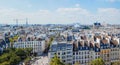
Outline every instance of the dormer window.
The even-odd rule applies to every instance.
[[[98,47],[97,50],[98,51],[99,51]]]
[[[82,50],[82,47],[79,48]]]
[[[113,44],[112,47],[114,47]]]
[[[101,46],[101,49],[103,49],[103,46]]]

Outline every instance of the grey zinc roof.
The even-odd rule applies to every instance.
[[[72,48],[72,44],[62,43],[53,43],[51,46],[49,51],[54,52],[59,51],[63,51],[67,49],[68,48]]]

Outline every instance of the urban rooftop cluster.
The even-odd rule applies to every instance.
[[[78,23],[74,24],[70,24],[66,25],[60,24],[55,24],[37,25],[28,25],[30,24],[22,25],[6,25],[0,26],[0,52],[1,56],[4,54],[6,50],[7,49],[11,48],[18,49],[23,49],[30,48],[32,49],[29,55],[27,56],[31,57],[27,63],[33,65],[38,63],[40,63],[32,59],[39,55],[44,60],[44,55],[48,60],[48,62],[46,62],[46,65],[52,65],[52,63],[54,63],[53,59],[56,58],[57,58],[64,64],[74,65],[74,64],[78,63],[81,65],[88,65],[94,62],[93,61],[93,60],[100,59],[102,59],[103,63],[103,65],[114,65],[115,62],[119,64],[120,58],[120,25],[113,25],[107,24],[95,23],[92,25],[81,25]],[[42,61],[40,65],[43,65],[44,62],[45,61]],[[27,64],[23,62],[21,62],[23,63],[17,62],[20,64]],[[0,58],[1,59],[3,57],[0,57]],[[9,65],[11,65],[10,63]],[[95,65],[94,63],[93,65]],[[99,65],[98,63],[97,65]]]

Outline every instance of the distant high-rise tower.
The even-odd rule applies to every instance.
[[[16,26],[18,26],[18,19],[15,19],[16,23]]]
[[[26,26],[28,26],[28,19],[26,17]]]

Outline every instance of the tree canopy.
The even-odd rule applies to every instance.
[[[100,58],[97,58],[97,59],[91,61],[90,64],[91,65],[104,65],[104,61]]]
[[[120,65],[120,62],[118,61],[114,62],[112,62],[111,65]]]
[[[30,59],[30,54],[32,50],[31,48],[22,49],[22,48],[17,49],[13,48],[10,48],[6,49],[2,55],[0,57],[0,65],[16,65],[20,62],[24,60],[26,61],[29,61]],[[27,59],[28,60],[26,60],[26,59]]]
[[[12,43],[17,40],[19,36],[17,35],[11,38],[9,38],[10,42]]]
[[[51,59],[50,65],[66,65],[64,63],[60,61],[60,60],[57,56],[56,54],[54,57],[54,58]]]
[[[73,65],[81,65],[79,64],[81,63],[77,62]]]

